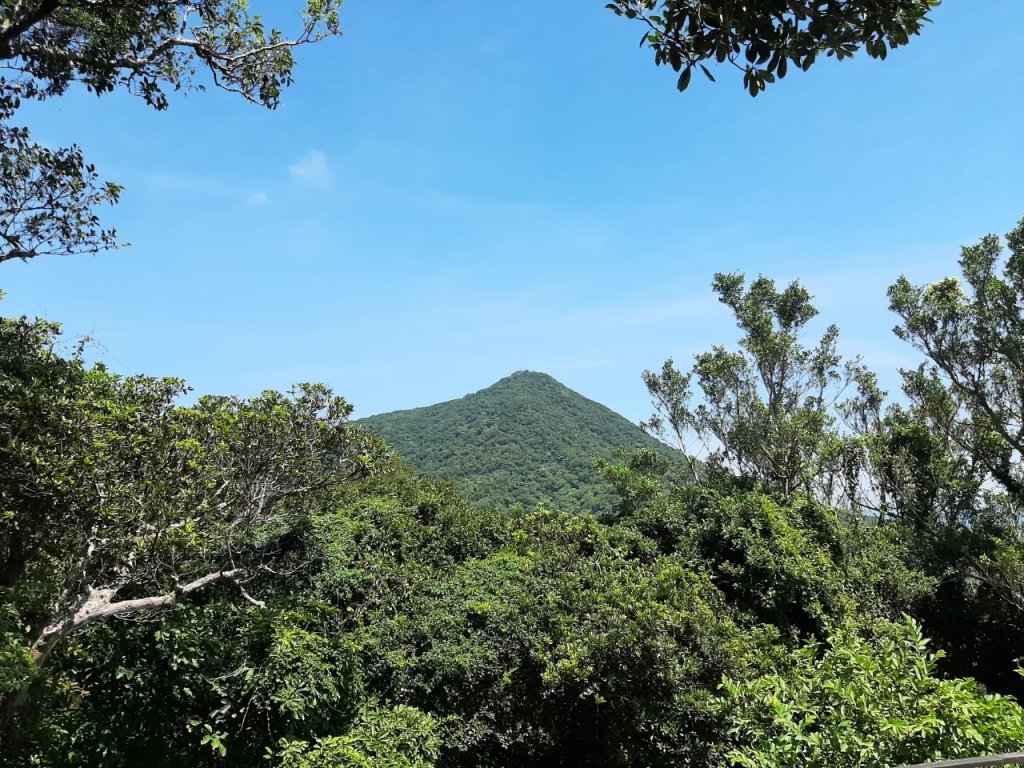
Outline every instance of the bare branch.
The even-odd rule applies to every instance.
[[[60,616],[41,631],[32,645],[31,652],[37,663],[41,663],[62,639],[94,622],[112,617],[128,617],[141,612],[167,609],[177,604],[178,600],[215,583],[229,581],[237,584],[248,601],[260,607],[266,607],[263,602],[253,599],[241,586],[239,580],[249,573],[244,568],[212,572],[183,585],[179,585],[172,591],[164,594],[115,602],[116,594],[126,585],[120,585],[96,589],[89,589],[80,599],[76,609]]]

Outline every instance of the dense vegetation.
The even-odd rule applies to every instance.
[[[507,509],[517,504],[529,511],[541,503],[569,512],[611,510],[617,502],[613,487],[594,467],[595,459],[615,460],[620,448],[653,450],[669,462],[681,460],[679,454],[611,410],[576,393],[546,374],[521,370],[474,394],[433,406],[378,415],[357,422],[379,433],[411,467],[427,477],[450,481],[474,504],[489,509]]]
[[[720,274],[714,288],[736,314],[743,335],[737,350],[715,347],[686,374],[670,363],[645,377],[658,409],[649,428],[702,434],[712,447],[697,475],[665,476],[642,450],[603,468],[623,497],[616,516],[476,509],[446,485],[420,479],[363,428],[347,423],[348,405],[320,386],[246,400],[207,397],[188,407],[174,404],[180,381],[114,375],[59,349],[56,326],[21,318],[0,321],[0,696],[3,700],[1,753],[6,764],[58,766],[463,766],[885,765],[1017,748],[1024,736],[1016,667],[1023,652],[1018,400],[1024,378],[1019,356],[1024,222],[1008,236],[1009,258],[996,237],[963,251],[963,277],[920,288],[901,279],[889,292],[902,335],[927,354],[921,368],[906,372],[906,402],[889,406],[862,365],[839,358],[832,327],[814,347],[803,346],[814,308],[802,287]],[[515,388],[538,378],[527,373],[502,383]]]

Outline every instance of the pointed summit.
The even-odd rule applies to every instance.
[[[671,458],[679,455],[609,408],[580,395],[545,373],[521,370],[486,388],[458,399],[426,407],[383,414],[362,419],[359,423],[378,432],[413,469],[426,476],[451,481],[472,501],[485,507],[506,508],[517,503],[530,510],[540,502],[565,511],[603,511],[611,508],[616,500],[611,488],[592,467],[596,458],[615,459],[618,447],[654,448]]]

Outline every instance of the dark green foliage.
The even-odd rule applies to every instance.
[[[743,72],[743,86],[753,96],[787,74],[790,65],[806,72],[821,54],[843,60],[863,49],[870,57],[885,59],[889,50],[907,44],[912,36],[919,33],[930,12],[941,0],[758,0],[739,4],[729,0],[616,0],[605,6],[620,16],[641,21],[646,27],[641,41],[654,51],[656,65],[667,64],[680,74],[676,85],[681,92],[687,88],[696,67],[710,80],[715,80],[705,63],[730,63]]]
[[[16,258],[24,260],[40,255],[65,255],[97,252],[118,247],[116,230],[102,228],[97,208],[118,202],[122,187],[110,182],[101,182],[95,168],[86,162],[79,146],[51,149],[34,142],[27,128],[8,125],[18,99],[4,103],[4,95],[0,93],[0,196],[0,262]]]
[[[887,554],[900,549],[881,542],[889,526],[848,530],[827,509],[807,504],[784,507],[764,495],[722,496],[696,489],[665,496],[620,524],[608,525],[589,516],[542,512],[513,520],[472,510],[449,491],[397,470],[343,488],[336,510],[319,515],[302,535],[303,570],[260,584],[268,607],[254,607],[227,587],[180,606],[156,623],[93,625],[56,651],[50,671],[54,684],[34,730],[47,765],[78,765],[96,744],[103,744],[102,766],[136,765],[251,766],[266,752],[278,766],[633,766],[707,765],[737,743],[727,732],[760,715],[752,699],[738,715],[716,699],[719,680],[796,679],[790,653],[804,638],[825,637],[829,623],[857,619],[871,626],[880,598],[871,583],[907,582]],[[656,518],[677,532],[672,547],[649,535]]]
[[[541,502],[564,511],[610,511],[616,502],[611,485],[603,480],[593,464],[596,459],[614,460],[620,447],[651,449],[670,461],[679,461],[682,455],[649,436],[610,409],[584,398],[543,373],[521,371],[467,397],[428,407],[373,416],[356,422],[377,431],[411,467],[427,476],[451,481],[469,500],[488,509],[507,509],[517,504],[530,511]]]
[[[313,760],[357,760],[349,750],[374,750],[360,724],[371,712],[386,719],[372,734],[399,718],[398,734],[409,738],[408,752],[425,760],[439,748],[441,765],[613,765],[670,765],[709,754],[722,730],[708,697],[722,674],[745,675],[770,670],[775,632],[769,627],[744,626],[731,617],[728,603],[708,578],[677,557],[657,557],[650,542],[628,530],[609,527],[589,517],[543,512],[514,524],[504,517],[474,513],[476,531],[465,534],[465,505],[426,483],[411,489],[400,472],[394,493],[363,497],[319,518],[306,535],[307,569],[262,585],[268,607],[252,607],[227,588],[177,608],[158,623],[92,625],[53,653],[49,698],[41,701],[33,733],[38,755],[54,767],[79,763],[96,744],[104,744],[100,765],[127,766],[140,759],[153,766],[251,765],[267,749],[279,765],[321,765]],[[374,480],[364,490],[380,493],[382,481]]]
[[[914,555],[901,525],[869,526],[857,518],[843,519],[835,510],[803,498],[784,504],[764,494],[687,486],[661,498],[621,523],[648,538],[662,554],[683,559],[706,572],[738,616],[772,626],[789,638],[823,636],[830,621],[853,616],[892,619],[921,608],[930,597],[935,581],[910,564]]]
[[[694,742],[693,732],[713,733],[701,703],[706,692],[726,669],[741,670],[760,655],[753,650],[764,632],[745,634],[728,616],[722,598],[707,580],[677,560],[634,556],[639,543],[586,517],[545,512],[528,516],[508,532],[507,543],[489,555],[441,572],[423,569],[388,615],[378,615],[367,628],[378,656],[370,659],[370,680],[401,700],[434,713],[443,724],[445,765],[670,765],[711,745]]]
[[[101,366],[86,366],[79,350],[69,358],[58,353],[59,327],[22,318],[0,320],[0,630],[0,654],[11,665],[0,679],[0,737],[7,741],[25,730],[20,721],[34,695],[45,695],[54,682],[43,673],[55,648],[96,623],[121,618],[144,619],[221,584],[231,584],[239,595],[257,607],[263,602],[248,592],[277,568],[291,568],[298,557],[296,538],[339,486],[387,467],[391,457],[376,438],[346,424],[352,407],[320,385],[300,385],[288,395],[269,391],[256,398],[205,397],[187,408],[174,402],[185,389],[180,380],[115,376]]]
[[[239,604],[224,593],[201,604],[179,606],[160,623],[115,624],[95,628],[59,651],[54,666],[63,684],[52,691],[48,707],[37,728],[46,765],[73,767],[78,765],[121,766],[144,762],[155,767],[215,765],[221,752],[231,755],[230,765],[254,765],[283,738],[308,739],[322,733],[344,732],[354,716],[363,689],[352,639],[322,633],[328,625],[329,613],[324,605],[288,605],[279,600],[261,612]]]
[[[682,545],[694,555],[707,563],[713,579],[739,610],[783,629],[805,634],[818,633],[825,617],[844,615],[851,609],[841,571],[845,555],[841,527],[834,511],[808,501],[799,501],[789,505],[780,505],[767,496],[751,493],[723,497],[713,491],[694,491],[677,500],[678,515],[685,517],[686,527]]]

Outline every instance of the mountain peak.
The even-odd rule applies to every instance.
[[[521,383],[552,384],[560,386],[564,386],[553,377],[547,373],[525,369],[520,369],[500,379],[489,387],[487,389],[511,382]]]
[[[542,372],[522,369],[514,372],[502,378],[482,391],[501,390],[507,388],[552,388],[570,390],[549,374]]]
[[[531,509],[541,502],[567,511],[610,509],[615,500],[611,489],[592,466],[596,458],[613,459],[619,447],[648,447],[672,456],[674,452],[615,412],[573,391],[545,373],[521,369],[470,395],[432,406],[371,416],[358,422],[378,432],[412,468],[430,477],[452,481],[472,502],[502,509],[517,503]]]
[[[527,369],[520,369],[498,381],[518,378],[521,379],[530,379],[540,381],[560,383],[555,378],[546,373]]]

